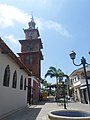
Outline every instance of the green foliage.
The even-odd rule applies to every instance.
[[[49,68],[49,69],[45,75],[45,79],[48,75],[49,76],[51,77],[49,78],[56,77],[57,83],[59,79],[63,77],[61,76],[64,76],[64,74],[61,69],[56,69],[56,68],[52,66],[50,67]]]
[[[68,75],[64,74],[64,71],[63,73],[61,69],[56,69],[55,67],[51,66],[50,68],[49,66],[49,70],[48,68],[46,75],[45,73],[45,78],[48,76],[51,78],[55,77],[56,79],[56,86],[57,84],[56,91],[56,96],[58,96],[60,95],[58,94],[62,92],[63,94],[63,90],[62,88],[60,92],[59,82],[60,83],[62,83],[62,81],[64,77],[68,79],[69,79]],[[54,92],[55,94],[55,91]]]

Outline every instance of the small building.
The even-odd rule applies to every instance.
[[[80,69],[75,70],[69,75],[70,83],[70,93],[72,96],[72,98],[73,96],[75,101],[79,101],[83,103],[87,103],[86,104],[88,103],[88,97],[87,90],[86,81],[83,68],[78,68]],[[89,92],[90,90],[90,66],[86,66],[86,70],[88,78],[88,82]]]
[[[28,75],[31,75],[31,72],[26,67],[18,58],[12,51],[5,43],[0,37],[0,118],[1,118],[6,115],[10,113],[11,112],[16,111],[16,110],[26,106],[27,104],[27,87],[26,87],[28,84]]]

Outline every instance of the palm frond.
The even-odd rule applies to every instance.
[[[45,75],[45,78],[48,76],[52,77],[52,73],[47,72]]]
[[[57,71],[55,67],[51,66],[51,67],[48,68],[53,71]]]
[[[56,75],[55,74],[51,74],[50,78],[56,77]]]
[[[66,74],[64,74],[64,78],[65,76],[68,80],[69,78],[70,77]]]
[[[54,72],[50,69],[46,72],[48,73],[52,73]]]
[[[56,70],[59,72],[62,72],[62,70],[60,69]]]

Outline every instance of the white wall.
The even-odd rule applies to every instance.
[[[24,90],[24,82],[23,85],[23,90],[20,90],[20,78],[22,74],[23,76],[23,83],[25,78],[27,79],[28,77],[27,73],[22,69],[20,69],[20,67],[6,54],[1,54],[1,51],[0,53],[0,116],[5,114],[11,111],[19,108],[22,107],[26,106],[27,102],[27,90],[28,89]],[[4,72],[5,69],[8,64],[9,64],[10,68],[10,78],[9,87],[7,87],[3,86],[3,82]],[[16,88],[12,88],[12,86],[13,74],[16,69],[17,73],[17,86]]]

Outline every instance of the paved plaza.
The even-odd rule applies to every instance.
[[[49,112],[53,110],[55,110],[64,109],[64,108],[61,104],[57,104],[57,103],[52,100],[54,99],[51,99],[47,101],[42,101],[40,102],[36,105],[32,105],[25,108],[15,113],[10,116],[7,117],[1,120],[49,120],[48,115]],[[72,103],[68,103],[67,108],[68,109],[75,109],[82,110],[90,112],[90,105],[86,104],[84,104],[77,102],[70,102]]]

